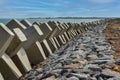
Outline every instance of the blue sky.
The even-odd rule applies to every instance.
[[[0,18],[17,18],[34,17],[54,17],[63,16],[61,17],[66,16],[74,16],[72,17],[81,16],[85,17],[88,16],[107,17],[120,17],[120,0],[0,0]]]

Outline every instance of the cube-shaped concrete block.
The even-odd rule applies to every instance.
[[[44,34],[42,38],[41,36],[38,40],[40,42],[44,39],[48,37],[50,34],[52,30],[52,28],[46,23],[40,24],[36,22],[36,23],[33,24],[33,26],[38,26],[43,33]]]
[[[58,23],[53,21],[53,22],[47,24],[52,27],[53,30],[51,34],[50,38],[53,37],[55,37],[59,35],[59,34],[62,30]],[[53,28],[53,26],[54,26],[54,27]]]
[[[1,59],[0,57],[0,71],[4,77],[5,80],[18,80],[18,78],[19,78],[23,75],[21,73],[12,60],[5,52],[4,56],[3,54]]]
[[[6,49],[7,49],[12,40],[14,36],[13,32],[11,31],[9,31],[11,30],[7,28],[4,24],[0,23],[0,58],[4,53]]]
[[[26,26],[25,26],[17,20],[15,19],[13,19],[9,22],[8,22],[6,26],[10,29],[13,30],[15,28],[26,29]]]
[[[32,26],[32,22],[31,24],[27,19],[24,19],[20,21],[23,25],[27,27],[31,27]]]
[[[22,73],[23,74],[24,74],[32,69],[27,55],[24,49],[25,48],[21,48],[17,53],[18,54],[13,57],[12,58],[12,59],[16,65]]]
[[[6,51],[7,54],[12,57],[13,55],[14,57],[15,53],[16,55],[19,50],[23,45],[23,43],[27,41],[27,39],[23,32],[18,28],[14,28],[13,31],[15,34],[15,36],[9,46]]]
[[[0,71],[0,80],[4,80],[3,76]]]
[[[36,41],[35,43],[31,45],[27,50],[26,48],[26,52],[30,61],[31,65],[33,66],[45,60],[46,58],[45,54],[41,45],[39,42],[40,41]]]
[[[44,35],[42,31],[39,27],[40,26],[33,25],[33,27],[29,27],[27,28],[28,29],[22,30],[26,37],[27,37],[27,41],[24,43],[23,47],[26,49],[30,47],[31,45],[32,44],[38,40],[38,39],[43,37]]]

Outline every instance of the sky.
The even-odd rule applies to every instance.
[[[120,17],[120,0],[0,0],[0,18],[20,18],[37,17]]]

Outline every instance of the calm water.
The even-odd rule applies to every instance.
[[[28,21],[30,21],[32,23],[36,21],[38,22],[45,23],[43,22],[54,21],[58,21],[62,23],[63,22],[71,22],[76,23],[85,22],[89,22],[99,20],[101,19],[28,19]],[[0,23],[2,23],[6,24],[12,19],[0,19]],[[20,21],[21,20],[23,19],[16,19]]]

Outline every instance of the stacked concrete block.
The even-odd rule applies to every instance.
[[[20,21],[23,25],[27,27],[31,27],[32,26],[32,22],[31,24],[27,19],[24,19]]]
[[[91,29],[96,26],[104,24],[105,22],[104,20],[91,22],[89,23],[81,22],[83,23],[63,23],[52,21],[45,23],[34,22],[33,24],[31,23],[26,19],[19,21],[15,19],[13,19],[5,26],[4,24],[0,23],[0,62],[0,80],[15,80],[19,79],[22,75],[31,70],[33,66],[38,64],[40,62],[46,60],[49,55],[54,53],[57,50],[63,45],[65,45],[65,44],[76,36],[87,31],[89,29]]]
[[[3,76],[0,72],[0,80],[4,80]]]
[[[41,24],[37,22],[34,22],[33,25],[38,26],[42,31],[44,35],[44,38],[41,38],[37,40],[39,41],[41,46],[42,46],[43,50],[47,57],[49,54],[52,54],[52,50],[54,49],[51,49],[49,44],[51,44],[47,42],[47,36],[48,38],[51,32],[52,32],[52,28],[46,23]],[[53,47],[55,46],[50,46]]]
[[[36,63],[37,63],[44,60],[44,58],[46,58],[44,54],[41,54],[39,47],[40,48],[38,45],[38,43],[34,44],[39,38],[43,38],[44,37],[42,32],[38,26],[26,27],[25,25],[26,29],[20,28],[23,26],[19,26],[19,30],[17,27],[17,25],[15,29],[17,34],[17,30],[21,31],[22,32],[25,37],[26,35],[27,41],[26,39],[25,43],[22,44],[19,48],[19,50],[23,50],[20,52],[24,52],[25,54],[23,55],[27,57],[25,58],[24,56],[25,60],[26,60],[28,56],[28,59],[27,64],[28,62],[29,60],[30,62],[30,64],[33,65]],[[9,23],[14,22],[14,24],[19,24],[17,23],[21,24],[21,23],[15,20],[11,20],[7,25],[9,27],[13,26],[12,25],[12,24]],[[13,57],[16,63],[18,63],[16,60],[16,58],[18,59],[17,56],[18,58],[18,53],[16,57],[15,57]],[[35,50],[40,52],[38,54],[34,52],[34,53],[30,51],[34,51]],[[17,67],[21,67],[20,65]],[[17,52],[16,50],[15,54]],[[23,71],[22,71],[23,73],[25,72]],[[20,36],[22,35],[17,35]],[[23,70],[22,68],[20,69]],[[9,48],[8,49],[9,51]]]
[[[0,55],[1,53],[0,60],[0,71],[2,75],[3,75],[5,80],[6,80],[15,79],[13,80],[17,79],[22,76],[21,72],[19,70],[12,60],[7,54],[6,52],[5,52],[9,45],[13,39],[14,38],[14,34],[8,29],[9,28],[4,25],[5,24],[0,23],[0,38],[1,36],[0,41],[0,46],[1,44],[0,49]]]

